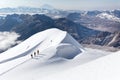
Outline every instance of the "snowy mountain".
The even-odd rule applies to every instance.
[[[100,50],[84,48],[74,39],[66,32],[58,29],[54,28],[53,29],[49,29],[38,33],[32,36],[23,42],[16,46],[0,54],[0,80],[37,80],[43,78],[44,78],[53,74],[61,72],[77,66],[81,64],[85,63],[103,56],[110,54],[110,52],[100,51]]]
[[[95,24],[97,27],[97,24],[101,24],[101,25],[105,23],[106,24],[106,21],[92,20],[92,18],[86,19],[85,18],[86,23],[81,23],[79,24],[73,21],[72,22],[73,17],[76,19],[77,18],[81,18],[77,16],[81,15],[79,14],[71,14],[71,17],[72,19],[68,18],[66,18],[52,19],[52,18],[45,15],[39,14],[32,15],[24,14],[18,15],[20,14],[12,14],[14,15],[9,15],[4,18],[5,19],[0,19],[0,31],[8,31],[8,32],[12,31],[17,33],[21,36],[17,39],[20,40],[24,40],[28,38],[34,34],[41,31],[52,28],[56,28],[66,31],[70,34],[80,43],[84,44],[88,44],[103,45],[101,46],[106,45],[108,45],[109,41],[110,43],[111,41],[116,34],[115,33],[120,30],[119,25],[118,23],[118,28],[114,26],[115,27],[113,27],[108,26],[108,24],[104,26],[107,26],[105,27],[101,27],[101,26],[99,27],[103,30],[108,30],[105,32],[106,31],[95,30],[93,26],[91,26]],[[115,47],[119,47],[120,46],[119,43],[119,35],[118,37],[118,41],[114,43],[111,44],[115,44],[111,46]],[[85,26],[82,24],[89,24],[93,29],[87,27],[87,25]],[[111,30],[115,30],[116,32],[114,33],[106,32]],[[113,25],[107,21],[107,23],[111,24],[111,26]],[[96,21],[95,22],[95,23],[92,22]],[[74,17],[75,15],[76,17]]]
[[[113,15],[111,15],[107,13],[100,13],[102,14],[97,14],[99,15],[95,16],[103,19],[107,19],[113,21],[120,22],[120,18],[117,17]]]
[[[105,11],[98,11],[100,10],[96,11],[97,10],[93,11],[86,11],[82,13],[80,12],[69,13],[67,16],[67,19],[69,19],[77,23],[85,26],[89,28],[101,31],[105,31],[113,33],[116,32],[120,31],[120,19],[119,15],[120,17],[119,13],[120,15],[120,10],[116,10],[110,11],[109,10]]]
[[[77,55],[83,50],[80,44],[73,39],[70,35],[63,31],[61,31],[57,29],[49,29],[51,30],[47,30],[43,32],[38,33],[34,35],[20,44],[13,48],[12,48],[5,52],[1,54],[0,55],[0,64],[3,65],[7,63],[11,63],[12,62],[26,57],[26,60],[30,58],[30,54],[36,52],[34,51],[40,50],[40,55],[41,55],[43,59],[49,59],[53,57],[58,57],[58,56],[63,58],[70,59],[74,58]],[[0,74],[4,72],[0,71]],[[19,65],[21,63],[20,61]],[[0,69],[0,70],[4,70],[2,69]],[[14,65],[10,65],[12,66]],[[57,36],[58,35],[60,36]],[[42,56],[43,55],[45,56]]]
[[[27,14],[31,15],[36,14],[45,14],[51,17],[56,18],[63,17],[67,15],[69,13],[66,11],[57,9],[51,6],[52,5],[44,4],[46,5],[42,5],[42,6],[37,8],[35,7],[24,7],[24,6],[13,8],[0,8],[0,16],[3,16],[4,17],[11,14]]]
[[[120,30],[119,26],[119,22],[118,24],[118,27],[116,27],[117,25],[116,26],[112,25],[109,21],[105,21],[100,19],[99,21],[98,18],[92,20],[92,18],[87,19],[83,20],[84,22],[78,24],[77,22],[74,22],[74,18],[82,18],[79,15],[81,14],[70,14],[69,18],[65,18],[53,19],[52,18],[45,15],[39,14],[32,15],[24,14],[18,15],[20,14],[15,14],[6,16],[4,19],[0,19],[0,31],[8,31],[8,32],[12,31],[17,33],[21,36],[17,39],[20,40],[24,40],[28,38],[34,34],[41,31],[52,28],[56,28],[60,29],[64,31],[66,31],[74,37],[79,43],[86,44],[91,44],[100,45],[105,46],[103,45],[108,45],[108,43],[112,41],[113,37],[117,34],[115,33]],[[111,46],[119,48],[119,35],[117,39],[118,40],[114,40],[115,43],[114,44],[113,41]],[[99,24],[99,30],[95,30],[94,28],[98,28],[91,25],[94,25],[94,23],[96,27]],[[112,30],[116,31],[116,32],[112,33],[107,31],[112,31],[110,30],[114,31]],[[87,25],[88,25],[92,27],[93,28],[90,28]],[[106,31],[100,31],[102,30],[108,30]],[[102,27],[103,24],[105,27]],[[105,22],[106,25],[104,25]],[[71,19],[70,17],[71,15]],[[86,25],[84,24],[88,24]]]

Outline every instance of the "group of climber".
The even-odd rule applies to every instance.
[[[39,50],[36,50],[38,51],[33,53],[35,54],[31,54],[31,58],[33,58],[37,56],[38,54],[39,56]]]
[[[39,51],[38,49],[36,53],[35,51],[32,55],[31,53],[31,58],[33,58],[37,56],[38,54],[39,56]],[[51,43],[54,41],[50,40]]]

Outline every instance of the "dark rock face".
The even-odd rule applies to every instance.
[[[25,14],[27,15],[21,14],[23,15],[12,14],[14,15],[9,15],[3,19],[1,20],[0,21],[1,25],[0,23],[0,31],[14,31],[20,34],[19,40],[24,40],[36,33],[50,28],[56,28],[66,31],[74,37],[78,42],[86,44],[93,44],[100,45],[104,46],[104,45],[116,47],[120,47],[120,33],[112,33],[105,31],[96,30],[91,28],[85,27],[87,26],[81,25],[79,22],[79,24],[75,22],[70,19],[66,18],[53,19],[45,15],[39,15],[37,14],[33,15],[29,15]],[[76,17],[74,17],[74,14],[70,15],[71,17],[72,18],[77,18],[77,16],[80,14],[75,14]]]

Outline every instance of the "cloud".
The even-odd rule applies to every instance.
[[[17,38],[21,36],[20,35],[14,32],[0,32],[0,52],[1,52],[9,48],[14,45],[19,43],[21,41],[17,41]]]

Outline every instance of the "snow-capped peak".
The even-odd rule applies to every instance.
[[[99,14],[95,17],[98,17],[102,19],[107,19],[113,21],[120,22],[120,19],[115,16],[111,14],[106,13],[103,13]]]

